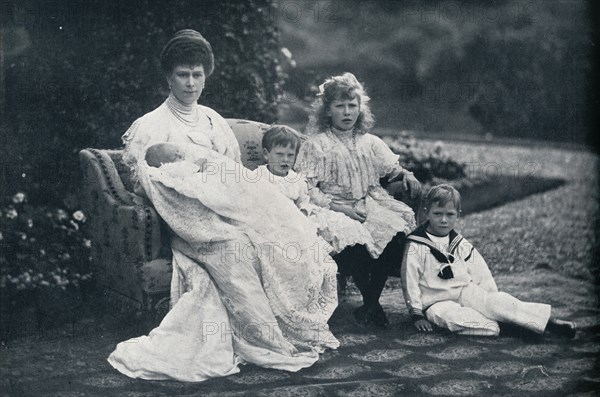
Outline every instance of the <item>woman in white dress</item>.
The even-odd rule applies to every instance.
[[[314,227],[274,186],[254,182],[240,162],[240,153],[237,141],[226,121],[214,110],[197,104],[206,78],[213,72],[214,60],[210,44],[196,31],[184,30],[175,34],[161,52],[161,65],[171,92],[165,102],[156,109],[136,120],[123,137],[125,148],[124,160],[132,167],[136,180],[136,192],[148,198],[172,231],[173,275],[171,290],[171,310],[159,326],[148,335],[120,343],[107,361],[126,376],[145,379],[174,379],[184,381],[200,381],[239,372],[238,364],[247,362],[265,367],[293,371],[312,365],[326,348],[336,348],[339,344],[328,328],[327,322],[337,304],[335,265],[326,254],[315,250]],[[163,141],[183,146],[193,157],[206,159],[206,167],[201,171],[185,162],[164,165],[159,168],[149,167],[144,158],[147,148]]]

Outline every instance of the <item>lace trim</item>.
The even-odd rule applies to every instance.
[[[341,188],[347,198],[359,199],[364,198],[370,187],[374,187],[379,186],[380,171],[378,166],[369,156],[357,151],[351,151],[354,155],[352,159],[345,156],[338,150],[326,150],[317,143],[309,144],[305,143],[306,149],[301,151],[302,154],[297,162],[299,170],[308,178],[312,178],[318,182],[330,185],[335,185]],[[346,146],[332,131],[325,132],[334,143],[337,142]],[[349,141],[353,138],[351,136],[346,139]]]
[[[344,144],[350,151],[356,151],[356,139],[357,131],[353,128],[351,132],[346,130],[340,130],[332,126],[330,130],[334,136],[338,138],[338,140]]]

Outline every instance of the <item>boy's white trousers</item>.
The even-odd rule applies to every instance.
[[[426,311],[426,319],[440,327],[446,328],[459,334],[472,335],[486,335],[495,336],[499,334],[498,322],[503,322],[515,324],[538,333],[543,333],[550,317],[551,306],[547,304],[524,302],[504,292],[489,292],[473,283],[464,287],[457,301],[441,301],[430,306]]]

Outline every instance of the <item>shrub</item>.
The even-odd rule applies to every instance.
[[[69,211],[68,209],[28,205],[25,193],[19,192],[12,197],[12,203],[3,203],[1,213],[3,219],[0,228],[0,287],[12,291],[32,290],[38,288],[54,289],[59,288],[64,290],[71,287],[77,288],[84,282],[91,279],[90,253],[91,241],[85,237],[81,229],[86,220],[83,211]]]
[[[0,288],[1,295],[0,306],[0,332],[2,340],[42,332],[51,325],[56,326],[72,320],[93,285],[90,252],[91,242],[82,231],[86,221],[84,212],[78,210],[48,206],[29,205],[26,193],[19,192],[8,200],[3,200],[0,209]]]
[[[279,67],[278,32],[273,23],[268,0],[198,2],[191,0],[160,2],[141,0],[121,2],[92,1],[59,3],[37,0],[24,3],[14,2],[3,4],[3,50],[8,56],[3,61],[2,130],[3,144],[1,185],[28,191],[31,204],[52,201],[58,205],[65,191],[75,191],[79,176],[77,152],[86,146],[113,148],[121,146],[121,136],[136,118],[158,106],[168,94],[166,82],[160,71],[159,55],[163,45],[178,29],[191,28],[200,31],[212,44],[215,54],[216,71],[209,79],[201,101],[227,117],[251,118],[262,122],[273,122],[276,118],[276,101],[283,77]]]
[[[454,160],[445,149],[442,142],[439,141],[432,145],[418,140],[410,133],[406,131],[401,131],[398,139],[393,139],[385,136],[384,140],[396,154],[400,156],[399,160],[401,165],[414,173],[415,177],[425,186],[431,186],[440,183],[449,182],[458,187],[464,182],[466,177],[465,164]]]

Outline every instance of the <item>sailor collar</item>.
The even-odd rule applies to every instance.
[[[436,259],[441,262],[450,264],[454,262],[456,250],[463,239],[463,236],[452,229],[449,234],[449,240],[450,240],[448,252],[447,254],[441,251],[437,245],[430,239],[426,232],[428,222],[425,222],[410,234],[407,237],[408,240],[428,246]]]

